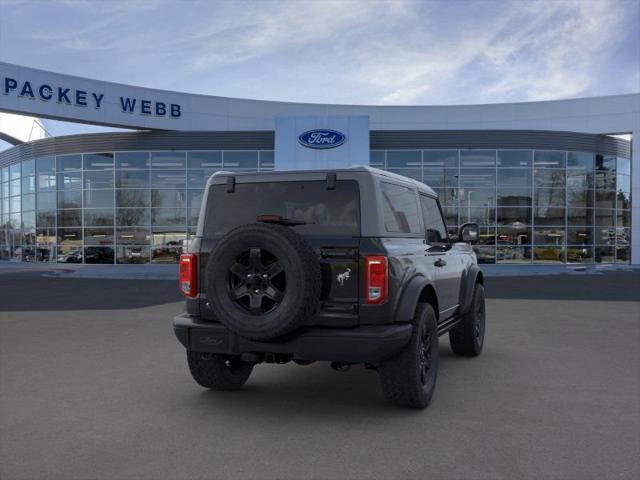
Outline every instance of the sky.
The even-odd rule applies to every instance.
[[[524,0],[366,1],[332,0],[256,1],[136,0],[122,1],[72,0],[60,1],[0,0],[0,61],[86,77],[163,89],[222,96],[301,102],[385,105],[444,105],[546,100],[640,92],[640,0],[568,0],[546,1]],[[47,129],[54,135],[107,129],[46,121]]]

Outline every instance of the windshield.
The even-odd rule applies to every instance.
[[[357,182],[353,180],[338,180],[334,190],[328,190],[326,181],[269,182],[236,184],[234,192],[227,192],[226,185],[212,185],[209,195],[204,228],[207,236],[220,236],[237,226],[256,222],[259,215],[276,215],[301,224],[289,227],[304,235],[360,236],[360,215],[359,190]]]

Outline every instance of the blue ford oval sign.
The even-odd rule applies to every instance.
[[[315,129],[303,133],[298,137],[300,144],[308,148],[317,149],[328,149],[337,147],[345,143],[346,137],[343,133],[329,129]]]

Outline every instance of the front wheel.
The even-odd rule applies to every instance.
[[[464,314],[460,323],[449,332],[450,344],[454,353],[463,356],[478,356],[481,352],[483,347],[485,332],[485,297],[483,285],[477,282],[474,289],[472,304],[468,312]]]
[[[249,377],[253,369],[253,364],[242,362],[239,357],[230,356],[191,351],[187,351],[188,365],[193,379],[201,386],[215,390],[236,390],[242,387]]]
[[[436,318],[435,313],[431,305],[424,303],[418,305],[414,318],[413,332],[409,342],[400,353],[380,365],[378,371],[384,396],[390,402],[400,406],[415,408],[425,408],[429,403],[433,395],[436,383],[438,363],[438,338]]]

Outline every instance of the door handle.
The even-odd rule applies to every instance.
[[[434,265],[437,267],[442,267],[446,265],[447,264],[444,260],[440,258],[434,262]]]

